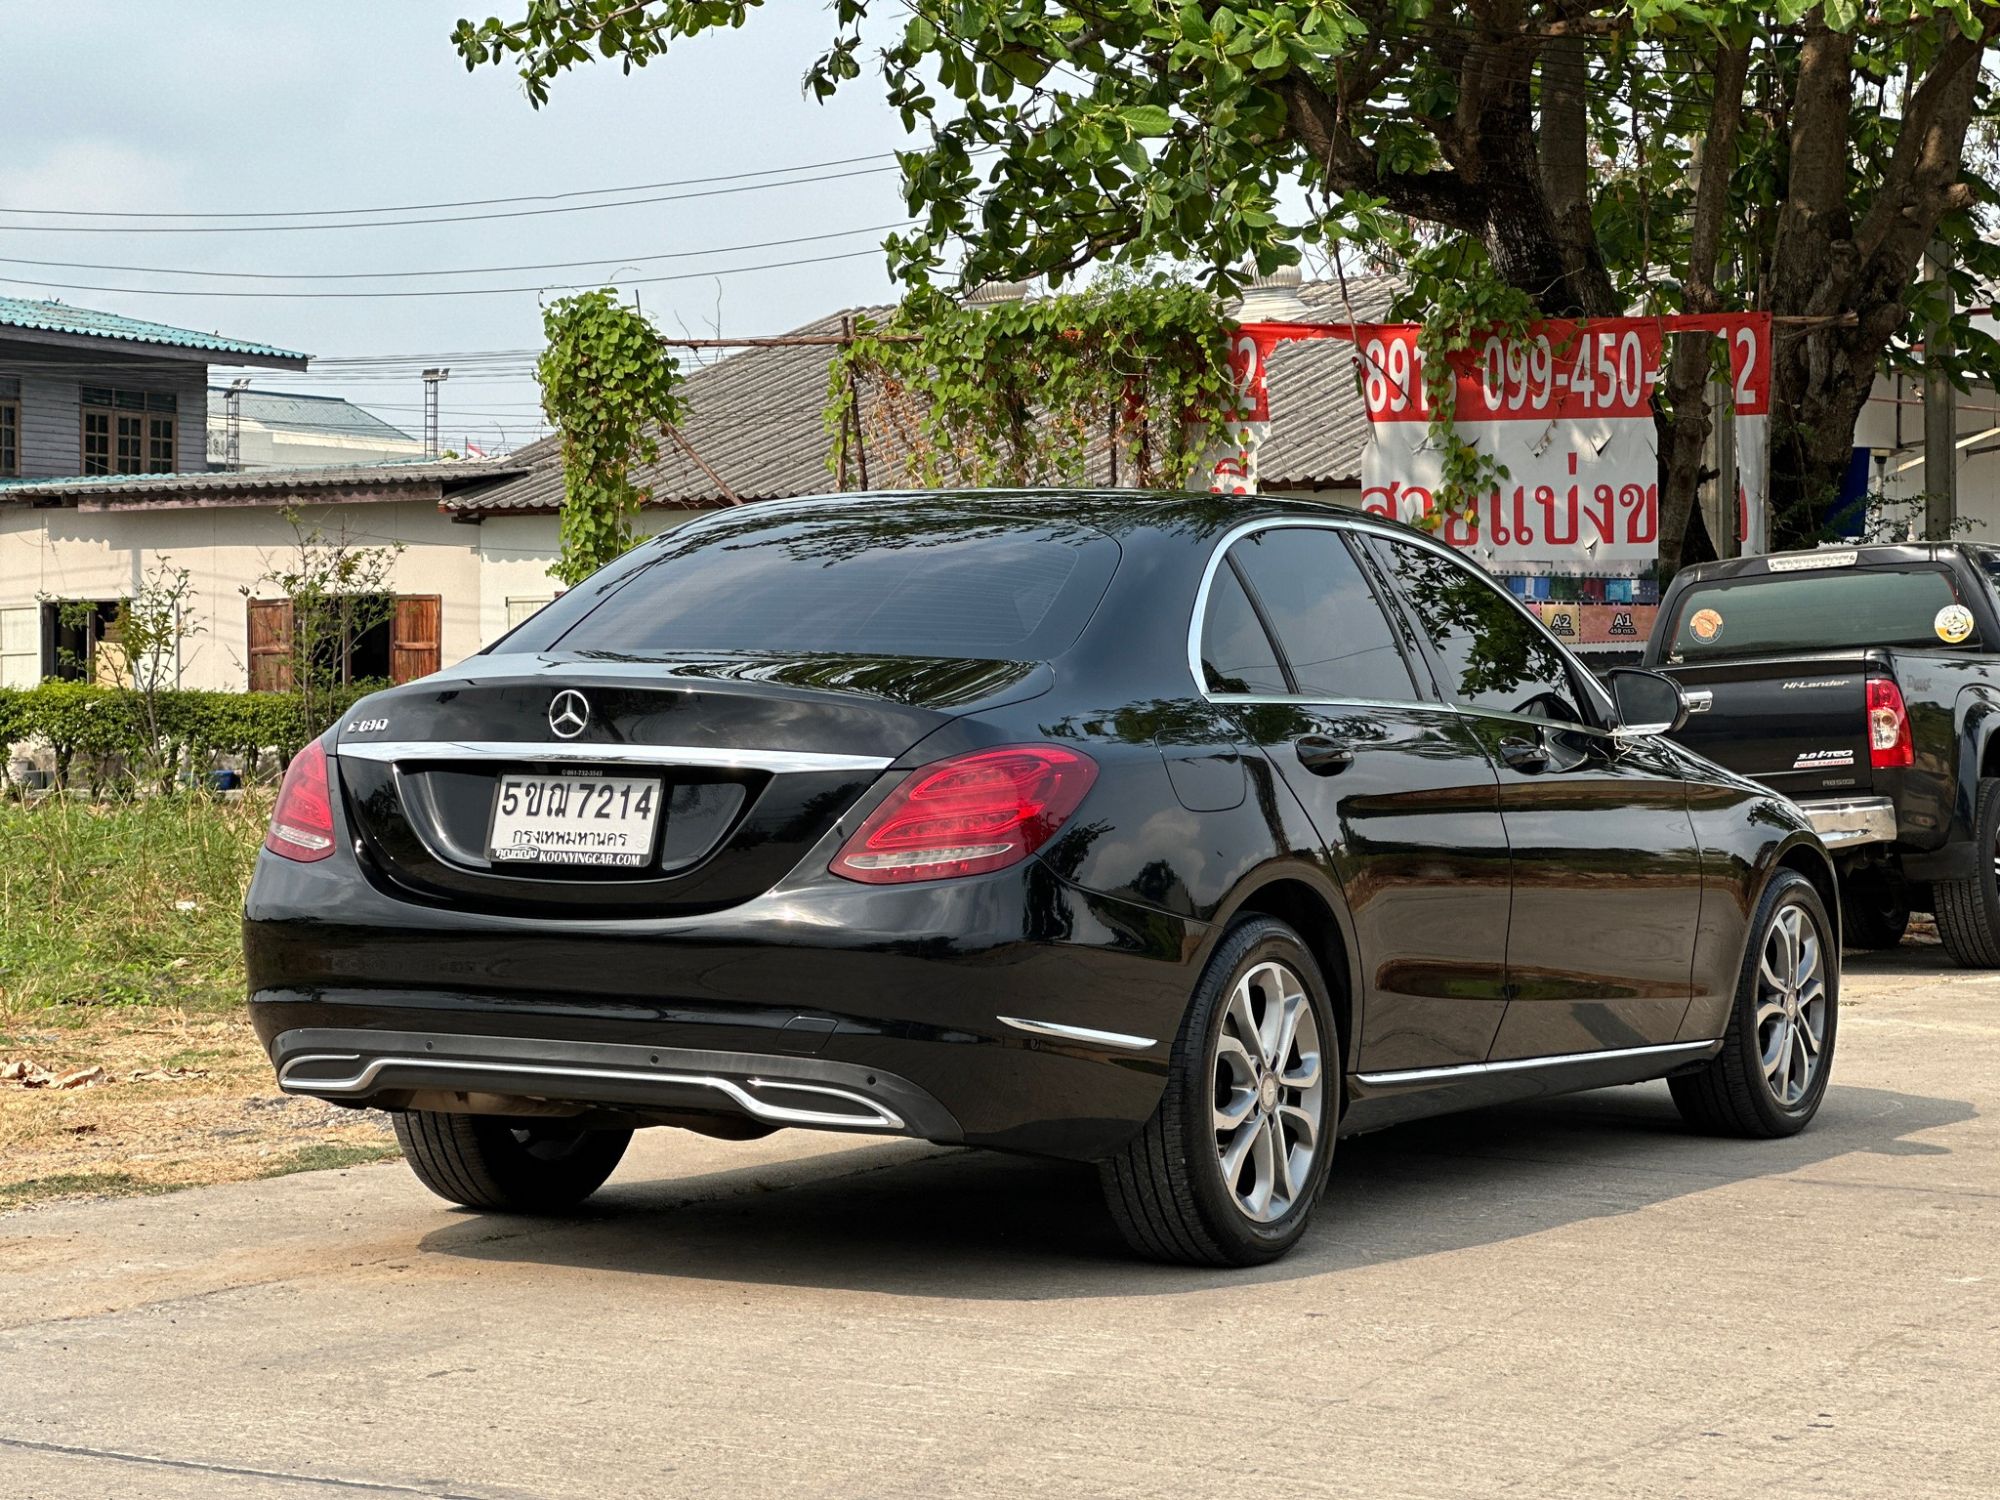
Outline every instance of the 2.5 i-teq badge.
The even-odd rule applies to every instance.
[[[1975,625],[1973,614],[1963,604],[1953,604],[1941,608],[1934,618],[1934,631],[1938,638],[1948,644],[1960,644],[1972,635]]]

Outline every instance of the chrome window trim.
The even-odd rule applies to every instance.
[[[1207,688],[1200,655],[1201,636],[1213,580],[1230,547],[1243,538],[1264,530],[1287,528],[1328,530],[1338,534],[1350,530],[1364,530],[1414,541],[1384,528],[1369,525],[1363,512],[1354,517],[1267,516],[1243,522],[1227,530],[1215,543],[1197,590],[1187,636],[1187,663],[1198,696],[1211,703],[1286,703],[1313,704],[1349,701],[1301,695],[1212,694]],[[1413,706],[1440,706],[1437,701],[1417,696],[1421,691],[1413,683],[1411,699],[1391,702],[1370,702],[1368,706],[1403,708]],[[1454,555],[1443,544],[1419,542],[1449,556]],[[1273,641],[1274,648],[1282,650],[1281,643]]]
[[[880,771],[892,764],[892,757],[745,748],[615,744],[581,744],[574,741],[526,742],[494,741],[341,741],[332,748],[334,756],[386,763],[464,760],[485,760],[742,769],[778,772],[851,772]]]
[[[995,1016],[1004,1024],[1027,1033],[1127,1050],[1142,1051],[1157,1045],[1157,1039],[1059,1023],[1007,1016]]]
[[[1547,1056],[1357,1074],[1357,1081],[1369,1087],[1388,1087],[1476,1078],[1493,1074],[1573,1066],[1602,1061],[1650,1057],[1662,1060],[1684,1053],[1691,1060],[1711,1052],[1720,1045],[1720,1038]]]

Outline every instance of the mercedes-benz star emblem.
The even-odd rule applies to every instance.
[[[576,737],[588,726],[591,709],[587,698],[577,690],[563,690],[554,697],[549,708],[548,717],[551,730],[558,737],[568,739]]]

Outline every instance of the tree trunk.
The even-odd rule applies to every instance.
[[[1708,394],[1714,335],[1682,332],[1674,336],[1664,391],[1654,395],[1660,491],[1660,562],[1663,579],[1689,563],[1711,560],[1719,554],[1697,503],[1711,425]],[[1700,315],[1720,311],[1717,279],[1723,223],[1728,204],[1749,58],[1748,47],[1724,46],[1716,54],[1709,132],[1703,144],[1690,227],[1689,260],[1684,282],[1684,310]]]

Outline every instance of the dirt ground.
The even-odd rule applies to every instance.
[[[248,1023],[240,1014],[107,1006],[86,1012],[77,1009],[0,1012],[0,1212],[50,1200],[159,1191],[379,1160],[397,1153],[386,1117],[281,1095]],[[91,1081],[62,1089],[9,1081],[10,1072],[57,1079],[101,1069]]]

